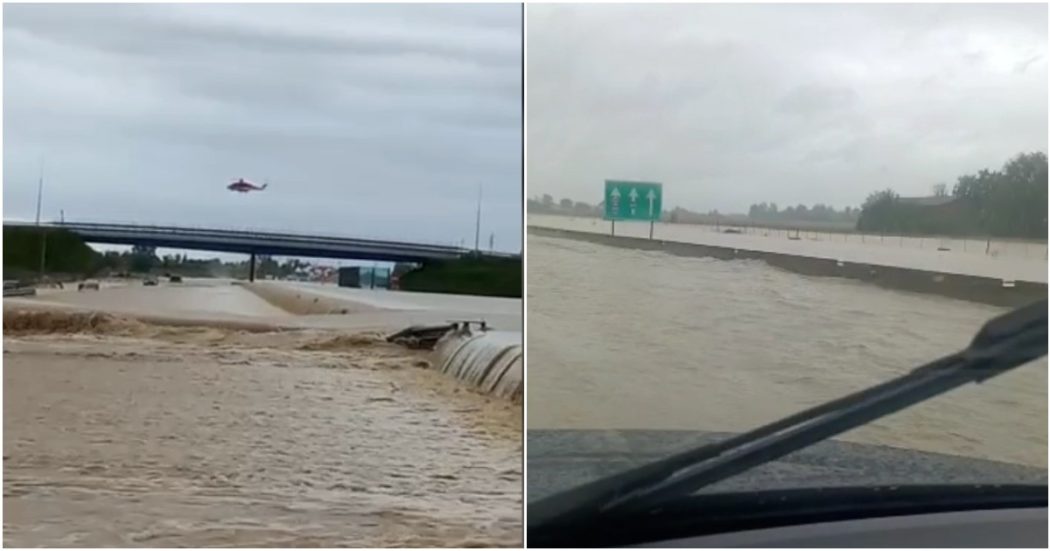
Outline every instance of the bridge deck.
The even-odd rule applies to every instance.
[[[85,242],[160,247],[251,254],[371,260],[396,262],[400,261],[415,262],[454,259],[472,253],[470,249],[454,246],[396,241],[258,231],[122,224],[108,224],[68,222],[40,224],[42,227],[68,230],[80,236]],[[34,223],[20,222],[5,222],[5,226],[36,227]],[[495,253],[490,256],[517,256],[503,253]]]

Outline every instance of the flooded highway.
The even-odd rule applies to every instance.
[[[361,289],[334,286],[336,285],[305,282],[281,283],[295,289],[301,289],[310,293],[369,306],[378,310],[369,314],[377,315],[382,311],[392,315],[405,314],[412,323],[442,323],[449,319],[483,319],[504,330],[522,331],[522,311],[523,305],[521,299],[495,297],[413,292]]]
[[[273,305],[262,298],[230,284],[230,280],[189,279],[179,284],[164,284],[157,286],[144,286],[139,282],[108,281],[103,283],[104,292],[78,292],[46,290],[34,302],[45,302],[74,307],[132,314],[163,315],[174,317],[225,318],[255,318],[278,319],[287,317],[289,313]]]
[[[732,231],[741,233],[725,233],[727,228],[692,224],[674,224],[656,223],[653,229],[653,239],[742,249],[932,271],[1047,283],[1047,242],[1012,240],[959,239],[931,237],[911,237],[782,230],[754,227],[736,227]],[[598,233],[609,235],[612,231],[610,222],[601,219],[529,214],[528,224],[543,227]],[[649,223],[619,223],[615,235],[649,238]]]
[[[362,330],[354,315],[295,316],[244,288],[223,281],[189,282],[179,285],[109,287],[97,292],[49,292],[36,299],[5,300],[4,355],[4,540],[8,546],[282,546],[520,546],[522,539],[522,404],[485,395],[429,367],[430,357],[384,342],[378,330]],[[397,326],[405,318],[381,317],[366,326]],[[180,324],[144,322],[134,318],[143,313]]]
[[[775,269],[759,261],[733,261],[675,256],[530,234],[528,239],[529,361],[529,429],[671,429],[738,432],[886,379],[965,346],[986,320],[1006,310],[960,300],[888,290],[848,279],[807,277]],[[846,440],[1045,467],[1047,463],[1047,368],[1045,359],[980,385],[968,386],[841,436]]]

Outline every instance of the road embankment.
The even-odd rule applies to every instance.
[[[254,282],[235,282],[272,305],[294,315],[304,316],[309,315],[350,314],[374,312],[381,310],[376,307],[359,301],[311,292],[298,288],[275,282],[258,281]]]
[[[399,285],[402,290],[419,292],[498,297],[521,298],[523,288],[523,265],[521,257],[507,257],[475,256],[471,255],[454,260],[426,262],[419,268],[401,276]]]

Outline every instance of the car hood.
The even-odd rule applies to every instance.
[[[1043,468],[877,445],[870,445],[836,441],[824,441],[703,489],[705,493],[714,492],[854,486],[888,486],[920,484],[1047,484],[1047,470]],[[527,430],[528,464],[527,489],[530,502],[573,487],[653,461],[694,446],[718,441],[734,434],[721,432],[667,430]]]

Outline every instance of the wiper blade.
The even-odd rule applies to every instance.
[[[702,488],[774,460],[820,441],[906,408],[970,382],[982,382],[1047,354],[1047,301],[1043,300],[993,319],[986,323],[966,349],[924,365],[894,379],[817,406],[723,441],[698,447],[608,478],[600,479],[548,497],[529,505],[529,530],[541,532],[592,520],[598,517],[645,512],[672,498],[690,494]]]

